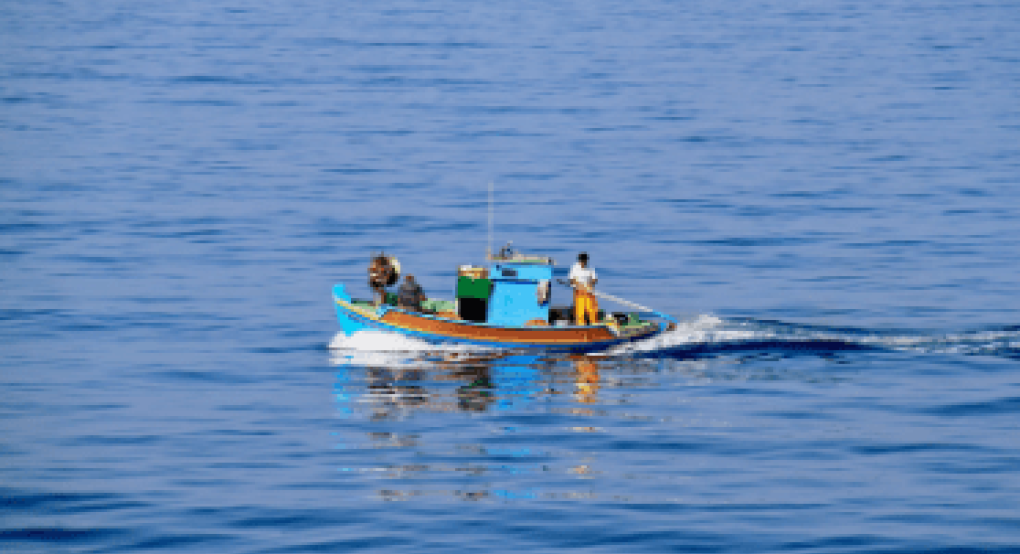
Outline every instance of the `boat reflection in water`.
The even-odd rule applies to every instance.
[[[387,482],[372,492],[387,501],[423,496],[441,496],[469,500],[494,499],[587,498],[592,492],[565,488],[563,484],[600,477],[598,455],[571,440],[578,433],[600,432],[592,419],[614,415],[602,410],[603,368],[618,367],[621,362],[582,355],[550,357],[533,354],[482,352],[401,353],[371,354],[344,352],[335,354],[338,449],[345,450],[345,471]]]
[[[396,356],[382,364],[378,356],[370,360],[338,356],[332,361],[338,367],[336,393],[339,413],[349,415],[360,411],[374,419],[400,419],[414,412],[476,412],[516,410],[524,409],[548,390],[541,382],[544,369],[547,380],[552,374],[548,371],[557,362],[534,355],[514,355],[445,353],[439,356],[426,356],[402,359]]]
[[[732,451],[770,421],[767,411],[775,409],[771,392],[787,383],[794,388],[830,382],[835,386],[852,377],[829,366],[840,361],[811,355],[795,359],[800,366],[776,372],[762,364],[775,358],[759,349],[717,353],[704,357],[675,358],[452,350],[438,351],[413,350],[415,343],[397,343],[407,352],[390,352],[334,347],[336,419],[331,440],[340,489],[363,498],[439,502],[445,500],[499,501],[588,500],[593,502],[688,503],[703,478],[721,480],[728,492],[712,487],[712,500],[750,502],[740,487],[758,477],[732,462]],[[755,406],[738,406],[750,391],[758,391]],[[387,346],[388,337],[380,337],[372,346]]]
[[[524,410],[548,396],[569,393],[578,404],[593,404],[599,401],[601,359],[582,355],[553,358],[530,354],[448,354],[440,358],[407,359],[384,365],[361,365],[340,357],[333,359],[340,370],[337,374],[336,396],[340,414],[352,414],[360,409],[368,411],[373,419],[398,419],[414,412],[475,412]],[[590,414],[582,409],[573,413]]]

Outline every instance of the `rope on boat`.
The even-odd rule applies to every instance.
[[[643,312],[650,313],[676,324],[680,322],[671,316],[662,313],[652,309],[600,291],[592,289],[589,292],[595,296],[619,303],[639,310]]]
[[[641,305],[597,290],[591,289],[589,292],[598,297],[625,305],[646,313],[650,313],[668,321],[674,324],[680,324],[679,320],[671,316]],[[570,286],[567,280],[559,279],[558,283],[566,286]]]

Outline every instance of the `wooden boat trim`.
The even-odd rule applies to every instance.
[[[504,343],[545,344],[553,345],[609,341],[618,339],[606,326],[594,326],[559,328],[551,327],[529,327],[515,328],[495,327],[478,324],[463,323],[444,319],[424,317],[397,310],[390,309],[379,320],[392,326],[415,331],[471,340],[495,341]]]

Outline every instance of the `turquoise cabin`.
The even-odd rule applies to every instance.
[[[548,321],[551,298],[551,282],[553,274],[553,267],[551,263],[533,262],[503,261],[491,265],[489,274],[492,282],[492,292],[488,303],[487,324],[503,326],[522,326],[533,320]]]
[[[458,277],[456,295],[459,316],[466,320],[504,327],[518,327],[535,324],[537,320],[549,323],[553,261],[547,258],[524,257],[506,258],[491,258],[487,271],[480,267],[466,267],[466,273]]]

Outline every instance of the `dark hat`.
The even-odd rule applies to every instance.
[[[580,252],[578,256],[578,260],[584,261],[588,261],[589,257],[587,253],[585,252]]]

